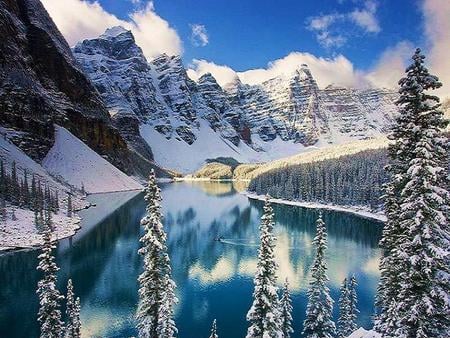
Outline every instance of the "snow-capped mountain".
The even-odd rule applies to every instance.
[[[206,159],[220,156],[231,157],[243,162],[265,161],[295,154],[310,146],[322,146],[378,137],[385,134],[396,110],[394,103],[397,93],[383,89],[353,89],[330,86],[324,89],[319,88],[307,65],[303,65],[291,76],[273,78],[259,85],[242,84],[238,78],[222,88],[211,74],[205,74],[195,82],[189,78],[179,56],[162,55],[148,62],[137,45],[131,32],[119,27],[113,27],[97,38],[80,42],[73,50],[75,57],[99,91],[116,125],[130,144],[141,152],[149,144],[156,162],[163,166],[183,172],[193,171],[201,166]]]
[[[119,169],[131,175],[146,176],[153,166],[160,175],[169,175],[154,165],[150,147],[142,139],[141,148],[132,150],[125,133],[119,132],[110,116],[111,109],[107,110],[96,88],[86,76],[75,59],[69,46],[39,0],[13,0],[0,2],[0,10],[2,33],[0,45],[0,126],[15,131],[10,139],[35,161],[41,162],[56,141],[55,124],[66,128],[80,140]],[[138,137],[139,123],[134,124],[128,122],[123,124],[131,129],[130,134]],[[116,107],[124,109],[125,100],[121,100],[122,95],[118,95]],[[147,114],[155,104],[150,104],[141,110]],[[139,65],[148,68],[145,57]],[[115,59],[123,57],[128,59],[131,55],[123,56],[116,54]],[[137,50],[129,50],[133,55],[137,55]],[[144,97],[144,93],[139,93],[138,97]]]

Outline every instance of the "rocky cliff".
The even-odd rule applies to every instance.
[[[222,88],[211,74],[205,74],[195,82],[188,77],[180,57],[163,55],[147,62],[131,33],[119,27],[113,27],[98,38],[81,42],[74,48],[74,55],[99,91],[113,120],[128,121],[118,124],[123,135],[128,139],[139,139],[139,144],[143,144],[142,139],[151,146],[156,162],[183,171],[191,171],[198,168],[206,159],[218,156],[230,156],[242,162],[270,160],[297,153],[312,145],[323,146],[379,137],[385,134],[396,110],[394,103],[397,93],[382,89],[356,89],[331,86],[324,89],[319,88],[307,65],[303,65],[289,76],[275,78],[258,85],[243,84],[238,78]]]
[[[96,89],[80,68],[65,40],[58,30],[39,0],[0,0],[0,80],[0,125],[17,130],[13,141],[35,160],[42,160],[54,142],[54,124],[64,126],[93,149],[128,174],[146,174],[151,166],[151,153],[143,151],[139,154],[129,150],[126,140],[113,125],[110,115]],[[129,128],[133,128],[131,123]]]

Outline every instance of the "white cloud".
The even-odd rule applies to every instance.
[[[428,56],[427,60],[430,64],[430,70],[439,77],[443,85],[440,89],[436,91],[439,96],[450,98],[450,59],[449,55],[450,41],[450,1],[446,0],[425,0],[422,5],[425,22],[425,32],[428,43],[425,50],[426,52],[428,49]]]
[[[205,46],[209,43],[209,39],[205,26],[200,24],[192,24],[191,26],[190,24],[191,30],[191,42],[192,42],[194,46],[201,46],[201,47]]]
[[[439,77],[444,86],[439,89],[434,92],[443,98],[450,98],[450,59],[448,56],[448,50],[450,46],[450,2],[447,0],[423,0],[422,6],[424,21],[426,45],[421,47],[427,57],[425,61],[431,72]],[[393,47],[385,50],[378,60],[375,66],[368,72],[367,77],[370,82],[377,86],[396,87],[398,81],[404,74],[406,66],[411,63],[410,59],[414,51],[415,46],[410,42],[406,41],[402,41]]]
[[[137,42],[143,50],[146,57],[151,58],[162,53],[173,54],[179,54],[183,51],[181,41],[176,31],[163,19],[155,13],[154,7],[152,2],[148,2],[146,6],[130,14],[130,19],[125,21],[118,18],[114,15],[105,11],[97,1],[93,2],[78,0],[41,0],[43,4],[56,24],[58,28],[71,46],[84,39],[97,37],[110,27],[120,25],[128,29],[132,30]]]
[[[188,67],[187,73],[190,78],[196,81],[204,74],[210,73],[214,76],[218,83],[222,86],[233,81],[237,77],[237,73],[229,67],[224,65],[218,65],[214,63],[203,60],[194,59]]]
[[[307,28],[315,33],[317,41],[325,48],[340,47],[344,45],[353,32],[350,30],[346,30],[346,32],[337,29],[339,25],[350,22],[358,26],[366,33],[377,33],[381,31],[381,29],[376,15],[378,4],[375,0],[368,0],[364,2],[364,7],[355,9],[353,11],[346,13],[340,13],[336,12],[331,14],[321,15],[309,18],[307,21]]]
[[[370,33],[377,33],[381,31],[376,15],[377,8],[378,6],[376,2],[372,1],[366,1],[364,9],[357,9],[349,13],[349,18],[355,23],[367,32]]]
[[[408,60],[412,55],[414,51],[414,47],[410,41],[402,41],[392,47],[386,49],[378,59],[374,67],[370,70],[368,72],[366,76],[369,81],[374,85],[378,87],[395,88],[400,78],[404,76],[404,72],[406,68]]]
[[[130,15],[131,21],[130,23],[131,29],[135,37],[137,43],[143,50],[147,58],[152,58],[163,53],[171,55],[177,54],[181,54],[182,50],[182,43],[176,31],[170,26],[168,22],[156,14],[152,3],[151,2],[143,9],[135,12]]]
[[[258,84],[275,77],[280,76],[289,76],[303,64],[307,64],[318,84],[322,88],[332,83],[337,85],[350,86],[362,86],[367,85],[362,73],[354,69],[353,64],[341,54],[332,59],[320,58],[308,53],[293,52],[283,58],[270,62],[266,68],[254,69],[241,72],[236,72],[228,66],[218,65],[214,63],[203,60],[196,60],[189,66],[188,75],[195,80],[205,73],[211,73],[222,86],[230,82],[238,76],[243,83],[252,84]]]

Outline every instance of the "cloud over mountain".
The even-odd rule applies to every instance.
[[[143,50],[147,58],[152,58],[162,53],[173,54],[180,54],[182,51],[182,45],[181,40],[174,28],[172,28],[168,22],[156,14],[153,3],[149,2],[143,7],[134,11],[129,14],[129,20],[121,20],[114,15],[106,11],[97,1],[93,2],[78,0],[42,0],[43,4],[63,35],[71,46],[82,40],[95,37],[101,34],[109,27],[120,25],[132,31],[135,37],[137,42]]]

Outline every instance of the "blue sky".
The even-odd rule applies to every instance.
[[[381,54],[383,50],[403,40],[408,40],[420,46],[422,37],[420,31],[424,28],[419,2],[414,0],[388,0],[372,1],[377,5],[373,15],[379,24],[380,30],[375,32],[368,31],[349,20],[341,19],[328,28],[335,34],[344,35],[347,40],[342,46],[324,46],[316,39],[316,32],[308,28],[312,18],[320,16],[341,14],[366,9],[365,1],[347,0],[316,0],[310,1],[288,0],[281,1],[261,0],[229,0],[225,1],[197,0],[154,0],[155,11],[175,28],[183,42],[184,58],[187,62],[193,59],[206,59],[219,64],[225,64],[238,71],[266,66],[270,61],[284,56],[293,51],[309,52],[318,56],[331,57],[339,52],[347,56],[358,68],[365,69],[371,67],[376,60],[374,56]],[[138,6],[142,6],[143,2],[134,5],[132,1],[103,0],[99,1],[105,9],[123,19]],[[191,43],[191,24],[203,24],[209,37],[207,46],[195,45]]]
[[[450,0],[204,0],[41,0],[58,27],[71,46],[82,40],[97,37],[109,27],[120,25],[130,30],[147,58],[151,59],[162,53],[181,54],[190,77],[195,80],[204,73],[210,72],[220,84],[224,85],[238,76],[242,82],[252,84],[260,83],[275,76],[288,76],[302,64],[307,63],[320,88],[331,84],[355,87],[373,86],[395,88],[415,47],[421,47],[428,57],[428,65],[445,84],[438,94],[450,97],[450,59],[447,55],[450,44]]]

